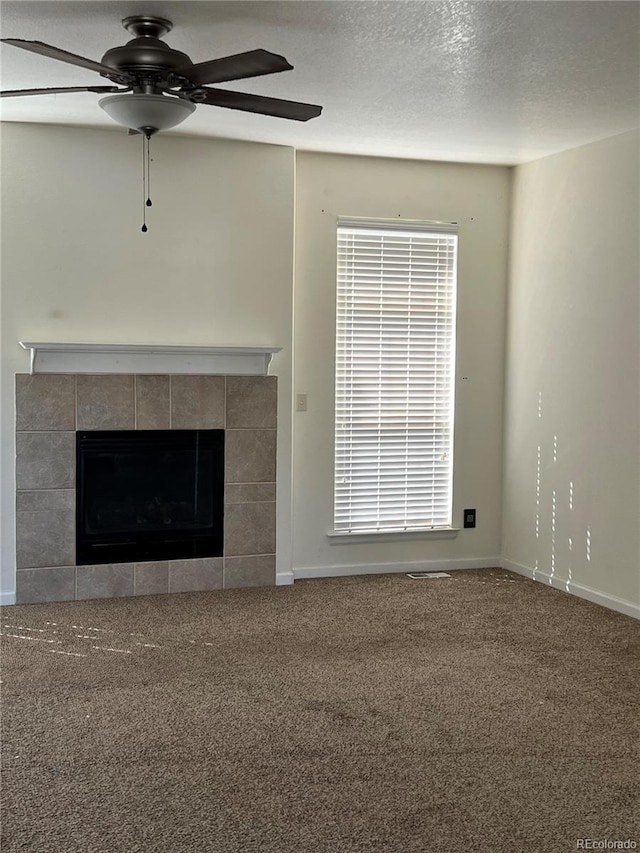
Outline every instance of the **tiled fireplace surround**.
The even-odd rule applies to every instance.
[[[17,603],[113,597],[269,585],[275,585],[275,552],[277,384],[276,376],[85,374],[20,374],[16,376]],[[135,563],[76,566],[75,561],[75,430],[164,429],[221,429],[225,429],[225,527],[223,557]]]

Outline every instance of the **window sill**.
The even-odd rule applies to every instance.
[[[347,532],[330,531],[325,534],[332,545],[343,544],[388,541],[414,539],[455,539],[461,528],[431,528],[389,531],[377,531]]]

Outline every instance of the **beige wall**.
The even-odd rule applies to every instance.
[[[640,137],[634,131],[516,168],[513,192],[505,422],[505,451],[503,555],[510,560],[575,592],[584,588],[640,605],[640,531],[639,312],[639,185]]]
[[[294,415],[294,569],[444,560],[497,558],[500,548],[504,310],[506,283],[510,169],[499,167],[473,166],[297,152],[296,165],[296,243],[294,329],[295,392],[308,394],[308,412]],[[477,507],[478,528],[461,531],[457,539],[444,541],[425,538],[399,540],[380,537],[373,543],[332,544],[325,534],[332,526],[333,470],[336,217],[341,216],[456,221],[460,224],[454,479],[454,524],[461,526],[464,507]]]
[[[279,377],[278,570],[353,567],[448,560],[461,562],[496,558],[502,552],[512,563],[629,601],[640,601],[639,395],[638,134],[628,134],[516,168],[511,215],[511,253],[503,477],[503,382],[510,169],[307,153],[256,144],[166,136],[153,140],[152,195],[148,234],[141,235],[140,144],[122,132],[12,124],[2,130],[2,363],[0,394],[2,409],[2,591],[14,589],[14,373],[28,371],[28,358],[18,340],[275,345],[285,348],[272,365]],[[463,507],[478,508],[478,527],[451,540],[414,539],[331,544],[334,362],[335,226],[338,215],[459,221],[460,233],[454,492],[454,524],[461,524]],[[291,371],[295,354],[295,391],[308,394],[308,412],[294,415],[295,434],[291,436]],[[293,284],[294,192],[297,196],[295,294]],[[540,445],[540,504],[535,493]]]
[[[28,354],[17,345],[19,340],[222,345],[271,345],[284,347],[272,364],[279,378],[278,515],[279,571],[290,569],[291,352],[294,176],[293,149],[247,143],[162,136],[152,139],[152,206],[148,215],[149,233],[142,235],[141,141],[122,132],[5,123],[2,129],[2,577],[2,592],[14,590],[14,373],[29,370]]]

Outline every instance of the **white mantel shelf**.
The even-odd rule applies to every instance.
[[[278,347],[230,347],[117,344],[23,342],[19,344],[31,353],[30,374],[45,373],[61,373],[88,374],[109,373],[230,375],[268,375],[272,356],[282,349]]]

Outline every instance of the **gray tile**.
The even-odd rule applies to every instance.
[[[204,558],[185,560],[171,561],[169,572],[169,592],[174,593],[180,592],[213,590],[222,589],[223,583],[223,558]]]
[[[136,429],[144,430],[157,429],[170,429],[170,380],[168,375],[137,375],[135,379]]]
[[[149,595],[169,592],[169,561],[160,562],[136,563],[134,567],[134,595]]]
[[[225,488],[225,504],[273,501],[276,499],[276,482],[268,483],[227,484]]]
[[[130,375],[77,375],[77,430],[134,429],[134,377]]]
[[[171,385],[171,425],[173,429],[219,429],[225,427],[225,377],[221,376],[175,375],[170,377]]]
[[[75,566],[66,566],[22,570],[17,572],[16,581],[16,604],[74,600],[75,596]]]
[[[68,510],[75,510],[76,489],[45,489],[45,490],[23,491],[18,491],[16,497],[16,509],[19,511]]]
[[[227,505],[225,512],[225,556],[273,554],[276,550],[275,511],[275,502]]]
[[[276,478],[276,444],[277,432],[273,430],[227,430],[225,434],[225,477],[227,483],[245,483],[274,482]]]
[[[133,595],[133,563],[123,563],[121,564],[89,565],[77,566],[77,599],[107,598],[129,596]]]
[[[276,568],[275,563],[275,555],[262,555],[260,556],[225,557],[224,566],[224,589],[275,585]]]
[[[63,489],[75,488],[75,432],[19,432],[16,436],[17,450],[16,473],[16,485],[19,490]]]
[[[227,381],[227,428],[275,428],[277,424],[277,376],[228,376]]]
[[[16,429],[22,431],[75,430],[75,377],[70,375],[44,374],[28,375],[19,373],[16,377]]]
[[[75,512],[68,510],[48,510],[44,511],[18,511],[16,523],[16,560],[18,569],[48,566],[66,566],[75,564]]]

